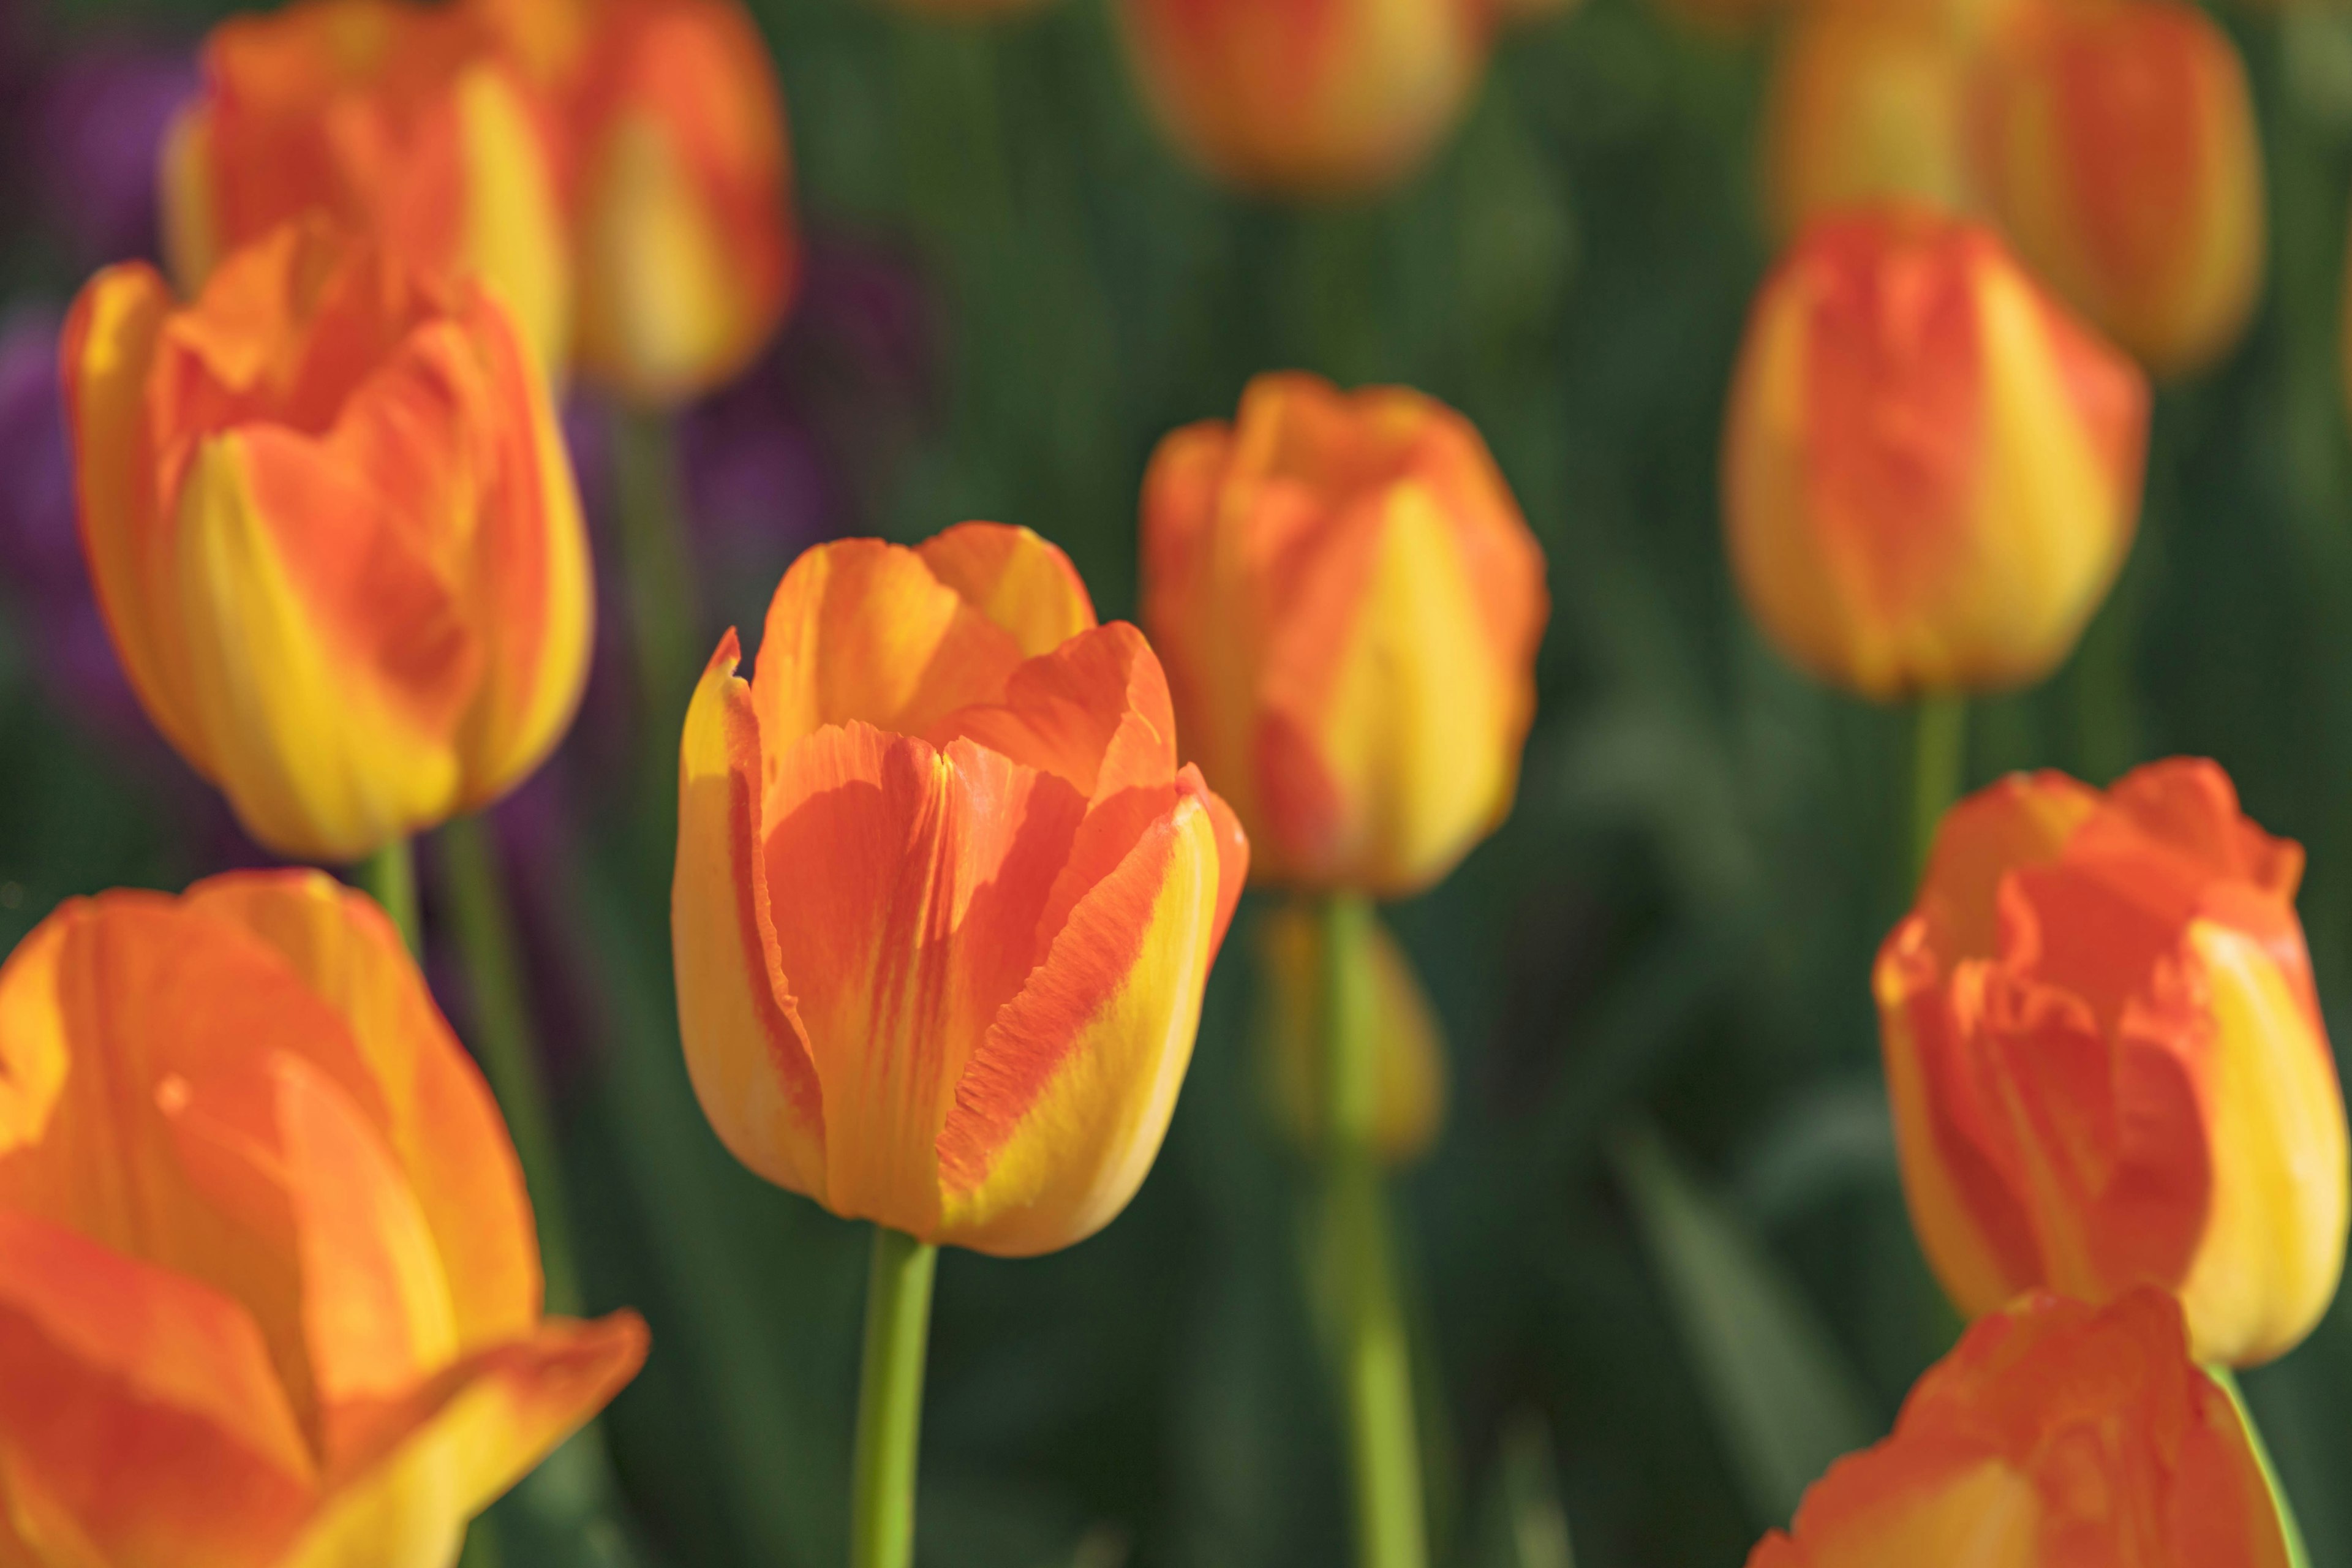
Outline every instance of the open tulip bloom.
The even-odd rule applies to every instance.
[[[1086,591],[1061,552],[1025,531],[975,522],[911,549],[857,540],[812,549],[787,572],[772,603],[752,681],[737,678],[738,641],[729,633],[697,689],[683,734],[673,934],[683,1041],[698,1096],[719,1138],[752,1171],[841,1215],[877,1224],[855,1553],[857,1563],[903,1563],[911,1535],[911,1467],[931,1245],[946,1243],[1011,1257],[1048,1252],[1083,1239],[1116,1216],[1142,1181],[1160,1144],[1190,1058],[1204,983],[1246,876],[1246,845],[1230,811],[1177,756],[1175,727],[1159,660],[1131,626],[1097,626]]]

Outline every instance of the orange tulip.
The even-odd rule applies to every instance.
[[[2293,1348],[2330,1303],[2342,1268],[2347,1221],[2347,1138],[2343,1103],[2293,901],[2303,853],[2243,819],[2228,777],[2210,762],[2172,760],[2137,770],[2105,795],[2059,774],[2017,775],[1962,803],[1943,822],[1916,910],[1885,942],[1874,983],[1907,1194],[1925,1248],[1956,1304],[1975,1315],[2034,1285],[2097,1302],[2145,1283],[2179,1295],[2200,1360],[2252,1365]]]
[[[645,1325],[625,1311],[594,1322],[542,1318],[537,1244],[517,1161],[491,1098],[381,911],[316,871],[219,877],[178,898],[127,891],[67,903],[0,967],[0,1563],[152,1568],[196,1563],[247,1568],[341,1563],[438,1568],[454,1562],[468,1520],[602,1407],[644,1360]]]
[[[764,345],[784,315],[797,279],[800,254],[790,206],[791,166],[783,105],[764,41],[739,0],[477,0],[478,8],[528,79],[558,105],[571,142],[572,230],[578,304],[575,334],[581,371],[635,400],[664,405],[683,401],[731,379]]]
[[[469,280],[446,288],[419,279],[376,248],[312,224],[289,226],[224,262],[194,304],[176,308],[163,279],[142,263],[108,268],[83,289],[61,347],[85,552],[117,651],[149,714],[185,758],[220,787],[256,839],[288,856],[342,862],[494,798],[533,769],[566,728],[586,676],[593,601],[583,526],[545,384],[508,310]]]
[[[1491,28],[1486,0],[1121,0],[1129,54],[1150,102],[1171,138],[1209,173],[1243,187],[1291,195],[1325,195],[1374,190],[1398,182],[1423,163],[1462,112],[1485,68]]]
[[[2188,1359],[2179,1309],[2158,1292],[2140,1290],[2097,1310],[2050,1295],[2033,1295],[1980,1321],[1915,1387],[1889,1439],[1838,1463],[1805,1494],[1790,1535],[1773,1531],[1751,1553],[1748,1568],[2089,1568],[2089,1564],[2130,1563],[2142,1568],[2284,1568],[2289,1560],[2277,1513],[2242,1421],[2227,1395]]]
[[[1982,105],[1983,167],[1993,204],[2023,258],[2110,333],[2161,374],[2197,371],[2221,357],[2242,337],[2262,286],[2266,246],[2263,167],[2243,65],[2227,35],[2198,6],[2181,0],[2045,0],[2021,6],[2000,33]]]
[[[382,0],[303,0],[272,15],[236,16],[215,28],[203,52],[204,88],[174,126],[163,157],[162,195],[167,250],[183,291],[195,293],[227,255],[314,210],[382,238],[404,262],[428,274],[478,272],[508,304],[545,366],[561,364],[572,300],[551,129],[535,98],[492,54],[489,36],[461,12]]]
[[[2136,528],[2147,435],[2148,392],[2136,367],[2051,301],[1988,230],[1914,209],[1887,207],[1819,223],[1804,235],[1762,287],[1752,310],[1727,416],[1722,485],[1731,560],[1750,610],[1788,658],[1823,679],[1881,700],[1925,690],[2002,689],[2040,679],[2067,655],[2118,573]]]
[[[1297,1149],[1309,1154],[1321,1148],[1328,1105],[1324,1009],[1324,925],[1312,906],[1294,900],[1268,909],[1258,920],[1263,987],[1260,1029],[1271,1104],[1278,1127]],[[1377,1156],[1392,1165],[1411,1163],[1428,1152],[1442,1130],[1448,1099],[1444,1031],[1406,953],[1375,916],[1370,927],[1365,958],[1370,968],[1376,1091],[1370,1144]]]
[[[787,572],[771,605],[753,681],[735,678],[739,645],[730,631],[706,670],[684,728],[673,930],[683,1041],[700,1102],[722,1141],[752,1171],[830,1209],[929,1241],[1014,1257],[1051,1251],[1088,1237],[1123,1209],[1156,1157],[1191,1052],[1205,979],[1243,885],[1248,851],[1228,810],[1177,757],[1164,677],[1143,637],[1126,624],[1097,626],[1084,587],[1060,552],[1024,530],[966,523],[910,550],[862,540],[814,548]]]
[[[1411,390],[1376,387],[1347,395],[1307,374],[1270,374],[1251,383],[1234,425],[1212,420],[1171,433],[1153,456],[1143,495],[1144,620],[1167,660],[1188,752],[1236,804],[1264,880],[1307,889],[1346,889],[1395,897],[1433,885],[1508,814],[1534,702],[1533,660],[1548,614],[1543,556],[1477,433],[1461,416]]]

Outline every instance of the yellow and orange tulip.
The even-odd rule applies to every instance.
[[[181,289],[194,295],[229,254],[314,211],[378,237],[409,265],[431,276],[478,273],[512,310],[544,366],[562,365],[572,304],[567,242],[560,195],[557,132],[537,96],[497,55],[491,36],[465,11],[390,0],[305,0],[268,16],[240,16],[218,26],[204,47],[202,91],[175,123],[163,156],[161,190],[167,252]]]
[[[1260,1032],[1270,1104],[1281,1131],[1304,1153],[1320,1150],[1328,1115],[1328,1035],[1323,1017],[1325,992],[1325,923],[1311,905],[1294,900],[1268,909],[1257,920],[1262,985]],[[1371,920],[1363,959],[1370,969],[1376,1089],[1370,1143],[1374,1153],[1391,1165],[1411,1163],[1427,1152],[1443,1129],[1447,1096],[1444,1034],[1408,956],[1376,915]]]
[[[541,1317],[540,1260],[518,1163],[492,1099],[382,912],[316,871],[231,874],[178,897],[120,891],[67,904],[26,938],[0,971],[0,1563],[32,1565],[447,1568],[467,1521],[604,1405],[644,1360],[645,1325],[629,1312],[592,1322]]]
[[[2287,1547],[2259,1461],[2230,1397],[2189,1360],[2178,1307],[2158,1291],[2141,1290],[2098,1309],[2049,1295],[2032,1295],[1981,1321],[1913,1388],[1889,1439],[1836,1464],[1805,1495],[1790,1533],[1771,1532],[1748,1557],[1748,1568],[1935,1568],[1967,1563],[2014,1568],[2074,1568],[2127,1563],[2147,1568],[2287,1568]]]
[[[1245,390],[1236,422],[1205,421],[1166,437],[1150,465],[1142,504],[1145,624],[1167,664],[1187,753],[1231,800],[1248,831],[1260,879],[1297,889],[1403,896],[1434,884],[1508,814],[1534,704],[1533,662],[1549,612],[1543,555],[1478,434],[1463,416],[1412,390],[1377,387],[1345,395],[1312,375],[1262,375]]]
[[[1121,0],[1129,55],[1153,108],[1174,142],[1212,174],[1245,188],[1291,195],[1339,195],[1377,189],[1402,179],[1423,163],[1462,112],[1484,71],[1493,23],[1485,0]]]
[[[2149,1284],[2180,1298],[2199,1360],[2247,1365],[2274,1358],[2302,1341],[2333,1298],[2343,1265],[2347,1219],[2347,1138],[2343,1101],[2294,903],[2303,852],[2244,819],[2227,775],[2210,762],[2178,760],[2142,767],[2103,794],[2057,773],[2014,776],[1956,806],[1940,829],[1916,907],[1884,943],[1874,982],[1907,1197],[1925,1250],[1957,1305],[1979,1314],[2032,1286],[2097,1302]]]
[[[582,374],[644,404],[677,404],[730,380],[764,346],[788,309],[801,262],[790,202],[792,170],[783,104],[763,38],[739,0],[475,0],[523,75],[556,104],[567,134],[573,263],[577,280],[576,353]]]
[[[567,726],[587,675],[593,595],[584,528],[543,377],[506,306],[468,279],[445,288],[415,276],[373,244],[342,237],[318,222],[289,225],[222,263],[194,304],[179,306],[152,268],[132,263],[101,271],[76,300],[61,349],[85,553],[118,655],[148,713],[186,760],[220,787],[254,838],[289,858],[341,862],[494,799],[534,768]]]
[[[1721,484],[1731,562],[1750,611],[1788,658],[1822,679],[1878,700],[1937,690],[1993,690],[2039,680],[2066,657],[2118,574],[2136,531],[2147,441],[2148,392],[2138,368],[2046,296],[1989,229],[1913,207],[1884,207],[1821,221],[1807,231],[1762,286],[1750,315],[1727,414]]]
[[[2041,0],[2018,5],[1998,35],[1980,103],[1981,169],[1992,205],[2023,258],[2108,332],[2160,374],[2192,373],[2216,361],[2241,338],[2261,291],[2266,250],[2265,178],[2245,68],[2231,41],[2200,7],[2185,0]]]
[[[738,643],[730,631],[702,677],[683,734],[673,931],[683,1042],[701,1106],[724,1143],[754,1172],[832,1210],[930,1241],[1012,1257],[1048,1252],[1088,1237],[1120,1212],[1154,1160],[1189,1061],[1205,980],[1245,878],[1247,847],[1229,810],[1178,757],[1165,679],[1143,637],[1123,623],[1098,626],[1087,593],[1063,553],[1026,531],[971,522],[910,550],[862,540],[813,548],[787,572],[771,605],[753,680],[737,679]]]

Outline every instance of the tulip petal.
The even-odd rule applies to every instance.
[[[461,1351],[516,1338],[538,1320],[541,1289],[531,1216],[519,1165],[488,1086],[441,1016],[396,931],[372,901],[317,872],[237,874],[197,883],[184,895],[184,909],[237,927],[271,946],[309,990],[340,1014],[381,1095],[383,1117],[374,1124],[398,1161],[446,1265]]]
[[[781,1186],[827,1202],[824,1098],[803,1026],[777,953],[760,823],[762,771],[761,742],[750,686],[733,675],[740,656],[735,634],[730,630],[705,671],[688,714],[681,750],[678,838],[672,900],[672,929],[681,1033],[697,1096],[720,1141],[748,1167]]]
[[[1118,868],[1078,903],[1042,966],[998,1016],[956,1084],[954,1105],[938,1136],[944,1240],[1002,1256],[1029,1256],[1064,1247],[1092,1234],[1117,1215],[1139,1185],[1158,1152],[1190,1059],[1215,932],[1219,889],[1217,830],[1206,808],[1189,797],[1143,836]]]
[[[245,826],[262,842],[294,855],[347,862],[446,813],[457,794],[460,770],[448,723],[478,657],[442,587],[394,546],[391,521],[374,516],[378,504],[291,432],[264,427],[202,443],[182,494],[178,583],[197,728],[212,742],[205,752]],[[365,650],[341,646],[354,632],[382,639]],[[314,525],[320,514],[343,520],[332,529]]]
[[[0,1539],[12,1524],[37,1563],[183,1563],[194,1568],[231,1568],[274,1560],[309,1505],[315,1468],[254,1322],[234,1301],[188,1277],[140,1261],[34,1216],[0,1208]]]
[[[570,258],[563,242],[564,223],[542,139],[512,80],[498,67],[478,63],[459,72],[449,89],[465,176],[460,269],[475,273],[509,309],[540,368],[548,374],[561,374],[568,345],[571,302]]]
[[[897,733],[921,734],[955,710],[997,700],[1024,654],[1017,637],[940,580],[916,552],[870,540],[854,540],[805,552],[788,570],[771,604],[751,689],[762,744],[770,757],[780,757],[798,740],[823,726],[859,721]]]
[[[484,1351],[442,1377],[394,1424],[402,1435],[361,1467],[336,1477],[327,1504],[298,1546],[282,1560],[283,1568],[443,1568],[456,1557],[467,1521],[528,1472],[611,1399],[641,1366],[646,1349],[646,1325],[634,1313],[621,1312],[595,1321],[548,1319],[531,1339]]]
[[[914,547],[937,579],[1014,637],[1024,658],[1041,657],[1097,625],[1095,610],[1082,580],[1062,550],[1025,528],[986,522],[967,522],[949,529]]]

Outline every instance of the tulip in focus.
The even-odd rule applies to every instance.
[[[1061,552],[1025,531],[971,522],[910,550],[865,539],[818,546],[794,563],[772,599],[752,681],[737,679],[738,642],[730,632],[697,689],[684,731],[673,930],[683,1041],[700,1103],[724,1143],[752,1171],[830,1209],[929,1242],[1015,1257],[1048,1252],[1087,1237],[1120,1212],[1154,1160],[1191,1055],[1203,986],[1245,877],[1247,848],[1227,808],[1178,757],[1166,684],[1154,654],[1131,626],[1097,626],[1086,591]]]
[[[2159,1292],[2142,1289],[2098,1309],[2046,1294],[2031,1295],[1979,1321],[1912,1390],[1890,1438],[1838,1462],[1806,1493],[1789,1534],[1772,1531],[1749,1556],[1748,1568],[2072,1568],[2129,1563],[2137,1568],[2287,1568],[2288,1549],[2259,1462],[2231,1398],[2189,1360],[2178,1308]]]
[[[783,107],[766,45],[739,0],[481,0],[481,9],[523,70],[558,106],[572,146],[572,238],[577,284],[576,346],[581,371],[642,404],[680,403],[729,381],[764,347],[790,304],[801,260],[790,207],[791,167]]]
[[[379,237],[405,264],[429,275],[478,273],[508,305],[545,367],[562,364],[572,300],[552,124],[516,73],[495,58],[491,37],[461,10],[387,0],[303,0],[274,14],[237,16],[215,27],[203,52],[203,89],[176,123],[164,149],[162,197],[166,251],[180,288],[194,295],[230,254],[313,211]]]
[[[1257,932],[1265,989],[1259,1026],[1272,1107],[1282,1131],[1302,1153],[1321,1149],[1329,1100],[1326,1047],[1325,923],[1312,906],[1293,900],[1270,908],[1259,918]],[[1445,1046],[1442,1028],[1409,959],[1390,931],[1374,918],[1364,950],[1372,989],[1376,1093],[1370,1141],[1373,1152],[1389,1164],[1407,1164],[1427,1152],[1443,1129],[1447,1098]]]
[[[586,676],[593,599],[583,526],[543,379],[506,306],[469,279],[446,286],[417,277],[378,248],[313,222],[289,226],[222,263],[194,304],[177,305],[153,268],[135,263],[101,271],[76,300],[61,352],[86,557],[118,655],[154,723],[198,771],[219,786],[254,838],[289,858],[344,862],[494,799],[536,767],[567,726]]]
[[[2098,1302],[2149,1284],[2180,1298],[2198,1359],[2250,1366],[2299,1343],[2335,1297],[2347,1225],[2346,1115],[2294,900],[2304,856],[2242,817],[2228,776],[2210,762],[2177,760],[2137,769],[2105,795],[2057,773],[2013,776],[1956,806],[1939,832],[1917,905],[1881,948],[1874,984],[1909,1206],[1927,1253],[1956,1304],[1974,1316],[2033,1286]]]
[[[27,937],[0,971],[0,1562],[44,1565],[443,1568],[455,1562],[467,1521],[605,1405],[644,1360],[646,1328],[629,1312],[591,1322],[541,1317],[540,1259],[517,1160],[492,1099],[381,911],[320,872],[239,873],[199,884],[183,898],[121,891],[68,903]]]
[[[1912,208],[1890,206],[1823,221],[1808,230],[1763,284],[1750,314],[1727,417],[1722,484],[1731,563],[1751,612],[1789,658],[1824,679],[1881,700],[1928,691],[2000,689],[2039,680],[2067,656],[2119,571],[2136,531],[2147,438],[2148,393],[2138,369],[2048,298],[1988,229]]]
[[[2058,290],[2161,375],[2196,372],[2220,358],[2242,337],[2262,287],[2267,240],[2263,166],[2244,67],[2228,36],[2198,6],[2184,0],[2043,0],[2021,6],[2000,32],[1982,102],[1983,172],[1994,207],[2021,256]]]
[[[1463,111],[1484,72],[1492,25],[1485,0],[1121,0],[1130,58],[1153,108],[1173,141],[1212,174],[1244,188],[1291,195],[1340,195],[1375,190],[1399,182],[1421,164]]]
[[[1370,388],[1346,395],[1308,374],[1268,374],[1250,384],[1234,423],[1206,421],[1170,434],[1152,458],[1143,499],[1144,619],[1169,668],[1187,754],[1215,780],[1247,826],[1260,879],[1297,889],[1403,896],[1434,884],[1508,814],[1534,703],[1533,661],[1548,615],[1542,553],[1479,436],[1462,416],[1410,389]]]

